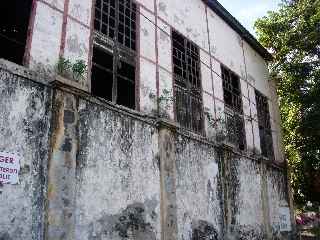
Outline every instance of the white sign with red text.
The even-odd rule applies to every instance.
[[[19,182],[20,161],[20,157],[16,154],[9,153],[0,151],[0,182],[3,184],[18,184]]]

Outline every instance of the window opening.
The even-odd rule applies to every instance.
[[[257,112],[258,114],[258,121],[259,129],[260,141],[261,151],[262,155],[270,159],[274,159],[274,151],[273,146],[272,133],[270,119],[269,106],[267,97],[266,97],[257,90],[255,90]]]
[[[95,33],[93,51],[91,85],[92,94],[101,97],[118,104],[134,109],[135,107],[135,78],[136,50],[136,4],[131,0],[97,0],[95,7],[95,19],[94,23]]]
[[[0,16],[0,58],[3,58],[21,65],[23,63],[23,59],[25,51],[27,35],[32,3],[32,0],[11,0],[7,1],[3,1],[2,6],[2,12]]]
[[[227,134],[227,141],[238,148],[240,150],[245,150],[246,146],[245,130],[241,96],[240,81],[239,77],[234,73],[232,71],[221,65],[221,69],[223,85],[225,107],[225,119]]]
[[[189,129],[198,133],[203,133],[203,110],[201,85],[200,70],[200,63],[199,48],[194,44],[183,36],[175,31],[172,31],[172,37],[173,51],[172,55],[174,74],[175,110],[176,108],[176,119],[182,127]]]

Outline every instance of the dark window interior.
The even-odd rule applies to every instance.
[[[221,65],[221,71],[222,75],[224,96],[224,100],[226,107],[225,115],[226,117],[225,121],[226,121],[227,138],[228,142],[234,145],[240,150],[245,150],[246,146],[245,129],[242,105],[240,84],[240,80],[238,76],[230,70],[225,67]]]
[[[181,126],[199,133],[203,133],[203,110],[201,90],[200,63],[199,48],[193,43],[177,32],[173,31],[172,33],[173,51],[172,59],[173,61],[174,75],[175,87],[174,85],[175,98],[176,117]]]
[[[134,109],[135,107],[135,78],[136,22],[136,4],[129,0],[97,0],[95,8],[95,27],[96,33],[94,45],[91,83],[92,87],[92,94],[104,98],[117,104],[125,106]]]
[[[273,145],[272,134],[270,121],[269,106],[267,97],[266,97],[257,90],[255,90],[257,112],[258,114],[258,123],[259,127],[260,143],[262,155],[270,159],[274,159],[274,154]]]
[[[105,51],[96,47],[94,47],[93,52],[92,68],[91,85],[91,89],[94,94],[95,95],[99,97],[105,98],[107,100],[112,101],[113,76],[113,56]]]
[[[0,16],[0,58],[3,58],[21,65],[23,61],[23,57],[25,52],[26,42],[30,15],[32,3],[32,0],[7,0],[2,2],[1,7],[2,10]]]
[[[118,67],[118,87],[117,85],[118,91],[117,100],[117,104],[126,106],[130,108],[135,108],[135,85],[134,78],[131,78],[135,76],[135,67],[129,64],[121,61]]]

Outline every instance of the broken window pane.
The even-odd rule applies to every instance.
[[[136,47],[136,4],[130,0],[97,0],[95,8],[95,34],[92,73],[92,93],[118,104],[134,109],[135,107],[135,63],[136,55],[135,51]]]
[[[25,51],[29,20],[30,16],[31,8],[32,4],[32,0],[23,0],[25,1],[17,0],[12,0],[8,1],[3,1],[1,6],[2,12],[0,15],[0,58],[4,58],[10,61],[14,62],[18,64],[22,64]]]
[[[260,143],[262,155],[270,159],[274,159],[274,153],[272,135],[270,120],[269,107],[268,101],[267,97],[266,97],[257,90],[255,90],[257,112],[258,114],[258,123],[259,127]]]
[[[224,99],[225,104],[226,108],[225,115],[226,126],[227,136],[227,141],[238,148],[240,150],[245,150],[246,146],[244,119],[242,105],[240,84],[240,80],[238,76],[230,70],[225,67],[221,65],[221,70],[223,83]]]
[[[199,48],[193,43],[177,32],[173,31],[172,33],[173,49],[172,57],[173,63],[174,75],[175,107],[177,120],[181,126],[199,133],[203,133],[203,111],[201,90],[200,67],[200,63]]]

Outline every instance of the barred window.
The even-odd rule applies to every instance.
[[[274,154],[273,145],[272,134],[270,121],[269,106],[267,97],[266,97],[257,90],[255,90],[256,104],[258,116],[259,133],[260,137],[260,143],[262,155],[270,159],[274,159]]]
[[[118,104],[134,109],[135,107],[135,86],[136,44],[136,13],[137,5],[131,0],[97,0],[95,7],[95,18],[94,25],[95,33],[93,51],[91,82],[91,90],[94,95],[101,97]]]
[[[223,83],[224,99],[225,104],[226,108],[225,109],[225,118],[227,134],[227,141],[238,148],[240,150],[245,150],[246,146],[245,130],[244,123],[244,119],[242,105],[241,93],[240,84],[240,80],[238,76],[230,70],[225,67],[221,65],[221,70]]]
[[[25,1],[17,0],[10,0],[8,1],[2,1],[1,7],[2,9],[0,17],[0,57],[16,63],[18,64],[22,64],[26,46],[27,35],[30,16],[32,3],[32,0],[23,0]]]
[[[203,133],[203,110],[201,86],[200,69],[200,63],[199,48],[194,44],[183,36],[175,31],[172,31],[172,37],[173,51],[172,55],[174,74],[174,87],[175,101],[176,119],[182,127],[199,133]]]

